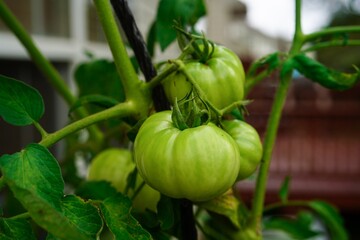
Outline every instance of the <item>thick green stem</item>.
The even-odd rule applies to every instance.
[[[260,236],[261,230],[261,220],[265,198],[266,188],[272,154],[279,125],[281,117],[282,110],[284,105],[286,101],[287,92],[291,81],[291,72],[281,82],[277,90],[268,122],[265,136],[264,141],[264,149],[262,161],[259,170],[258,177],[256,183],[255,194],[253,202],[252,217],[250,222],[250,226],[255,229]]]
[[[9,29],[13,32],[24,47],[33,61],[49,82],[54,88],[63,98],[70,107],[76,102],[76,98],[71,92],[68,86],[54,66],[50,63],[48,59],[41,53],[32,39],[21,24],[6,5],[3,0],[0,0],[0,16]],[[101,142],[103,138],[102,133],[94,126],[89,129],[92,136],[99,142]],[[87,116],[87,112],[82,109],[78,109],[77,113],[81,118]]]
[[[50,82],[69,105],[71,105],[75,102],[75,98],[72,94],[65,82],[59,73],[49,61],[45,57],[39,50],[28,33],[6,5],[3,0],[0,0],[0,16],[11,31],[16,35],[18,39],[23,45],[34,62],[47,78]]]
[[[122,118],[123,117],[132,115],[136,113],[136,108],[133,102],[127,101],[128,102],[121,103],[115,106],[105,110],[86,117],[70,124],[59,130],[53,133],[49,134],[38,143],[46,147],[49,147],[65,137],[84,128],[91,126],[91,125],[111,118],[116,117]]]
[[[115,62],[116,67],[119,75],[122,81],[124,88],[126,94],[128,99],[133,97],[139,91],[139,87],[140,81],[134,68],[131,62],[121,36],[117,25],[114,17],[110,1],[106,0],[94,0],[94,2],[100,22],[102,26]]]
[[[272,154],[282,113],[283,106],[285,105],[287,93],[292,79],[292,71],[291,71],[281,79],[280,84],[276,92],[268,122],[264,140],[264,149],[262,161],[260,165],[258,176],[257,178],[255,192],[249,226],[256,231],[257,235],[261,238],[261,225],[265,199],[266,188]],[[303,35],[301,27],[301,0],[296,0],[296,8],[295,31],[293,40],[293,44],[288,55],[293,55],[300,51],[303,41]]]
[[[134,109],[137,109],[133,116],[139,119],[147,116],[152,105],[151,92],[144,82],[139,79],[135,70],[131,62],[120,33],[113,14],[111,5],[108,0],[94,0],[94,2],[100,22],[102,26],[108,42],[108,44],[112,53],[117,71],[123,84],[126,95],[126,99],[134,105]]]

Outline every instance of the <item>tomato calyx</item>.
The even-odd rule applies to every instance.
[[[175,24],[174,28],[177,30],[177,40],[180,47],[183,53],[181,57],[182,60],[188,59],[190,55],[190,61],[195,60],[204,64],[211,58],[215,50],[215,44],[211,41],[206,38],[204,34],[200,36],[201,35],[195,35],[188,32],[182,28],[179,24]]]
[[[172,116],[172,120],[174,124],[178,129],[183,130],[188,128],[192,128],[200,126],[206,124],[210,121],[210,112],[207,105],[205,101],[203,101],[197,93],[196,89],[193,88],[190,92],[185,98],[178,101],[176,99],[173,107]]]

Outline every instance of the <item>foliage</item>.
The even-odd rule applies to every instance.
[[[196,239],[198,230],[208,239],[253,239],[270,238],[274,232],[282,232],[287,239],[306,239],[325,234],[336,240],[349,239],[342,219],[335,207],[323,201],[295,201],[289,199],[290,177],[286,178],[279,191],[279,202],[264,206],[266,184],[279,122],[294,70],[298,71],[310,80],[332,90],[344,90],[353,87],[360,80],[360,71],[355,67],[355,73],[345,73],[332,69],[305,54],[308,52],[341,45],[360,45],[358,41],[351,38],[339,41],[338,36],[360,32],[360,26],[332,27],[305,35],[301,29],[301,0],[296,0],[296,20],[294,37],[289,51],[272,53],[254,62],[245,74],[240,61],[229,49],[216,45],[203,36],[194,34],[197,21],[207,13],[204,1],[161,0],[145,46],[125,0],[93,0],[114,58],[112,62],[101,59],[92,59],[77,66],[75,76],[78,94],[74,95],[58,73],[37,48],[30,37],[2,0],[0,0],[0,17],[22,43],[35,63],[69,105],[69,124],[50,134],[41,126],[40,121],[45,111],[42,97],[37,90],[21,81],[0,75],[0,116],[8,124],[19,126],[33,125],[42,136],[39,142],[29,144],[18,152],[0,156],[0,188],[7,198],[15,197],[24,213],[12,214],[7,204],[1,202],[0,239],[38,239],[41,231],[48,239],[169,239]],[[243,100],[253,87],[275,71],[279,71],[280,79],[269,118],[265,137],[262,145],[255,129],[243,121],[243,113],[248,100]],[[241,180],[252,174],[258,168],[253,206],[249,208],[230,190],[236,179]],[[180,47],[181,55],[158,68],[156,76],[151,58],[158,43],[162,51],[176,40]],[[131,19],[131,27],[123,29],[131,42],[138,63],[146,81],[140,80],[136,63],[129,57],[114,17],[111,3],[123,26]],[[79,156],[91,167],[88,179],[78,179],[75,166]],[[295,217],[273,216],[272,210],[287,207],[302,208]],[[57,159],[52,155],[50,147],[60,141],[66,142],[65,159]],[[147,207],[144,192],[150,188],[147,184],[159,191],[151,190],[157,194],[157,207]],[[172,93],[168,103],[159,87],[164,85],[166,90],[175,86],[181,93]],[[158,106],[170,106],[172,110],[158,112]],[[319,221],[325,227],[320,230],[313,227]],[[210,84],[200,82],[208,78],[215,80]],[[85,129],[90,137],[84,137],[79,131]],[[230,125],[237,123],[245,126],[245,130],[237,126]],[[222,94],[230,97],[226,103]],[[241,165],[245,166],[246,172],[241,172]],[[134,150],[134,159],[129,149]],[[112,154],[104,156],[110,149]]]

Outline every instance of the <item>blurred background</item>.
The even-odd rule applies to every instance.
[[[360,165],[360,84],[351,90],[340,92],[330,91],[299,76],[295,76],[285,108],[272,161],[270,178],[268,184],[267,202],[274,202],[277,198],[277,193],[284,178],[291,175],[290,199],[324,199],[337,206],[345,218],[345,225],[351,233],[351,239],[360,239]],[[88,52],[98,58],[112,58],[90,0],[16,0],[4,0],[31,34],[42,52],[48,57],[69,83],[73,87],[73,72],[76,64],[88,58]],[[206,33],[207,37],[230,48],[238,54],[246,68],[253,61],[266,54],[278,51],[285,51],[289,48],[294,28],[294,1],[284,0],[261,1],[247,0],[240,1],[232,0],[207,0],[207,16],[198,23],[198,30]],[[15,78],[27,82],[39,90],[45,101],[46,111],[41,124],[50,132],[60,128],[67,122],[67,108],[64,102],[50,87],[28,57],[22,46],[0,20],[0,74]],[[360,25],[360,1],[348,0],[303,0],[303,24],[305,33],[327,26],[346,25]],[[277,74],[274,74],[253,89],[248,98],[254,101],[248,106],[249,114],[246,119],[263,135],[276,86]],[[0,119],[0,154],[16,152],[29,143],[40,139],[33,127],[13,127]],[[352,64],[360,66],[360,47],[338,47],[317,52],[313,56],[326,65],[344,71],[352,70]],[[158,0],[131,0],[129,2],[139,26],[145,37],[156,12]],[[255,182],[251,179],[237,184],[237,189],[244,201],[250,202]],[[164,54],[157,50],[155,61],[177,57],[179,51],[174,43]],[[61,144],[52,149],[59,157],[61,153]]]

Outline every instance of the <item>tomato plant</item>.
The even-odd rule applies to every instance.
[[[195,23],[207,13],[204,0],[159,0],[157,16],[151,27],[147,41],[143,39],[126,0],[92,0],[113,57],[113,61],[93,59],[76,68],[75,77],[79,95],[75,94],[59,72],[37,47],[32,38],[4,2],[0,0],[0,18],[23,45],[30,57],[52,86],[68,105],[70,120],[65,126],[53,132],[47,132],[41,121],[45,111],[45,104],[39,91],[22,81],[0,75],[0,115],[6,125],[32,126],[40,133],[37,143],[30,143],[15,153],[1,155],[0,160],[0,214],[0,239],[105,239],[105,233],[116,239],[196,239],[199,232],[207,239],[236,239],[257,240],[266,238],[264,231],[271,229],[281,230],[294,239],[311,239],[322,233],[313,229],[314,223],[323,222],[331,239],[346,240],[348,236],[340,215],[332,205],[322,201],[288,200],[289,177],[280,188],[280,201],[269,205],[265,203],[266,188],[273,150],[284,104],[296,70],[312,81],[332,90],[344,90],[353,87],[360,80],[360,71],[356,68],[354,73],[343,73],[325,66],[305,54],[330,47],[360,45],[358,40],[352,38],[352,33],[360,33],[360,26],[332,27],[307,34],[302,31],[301,16],[301,0],[295,0],[295,32],[289,51],[271,53],[253,62],[246,73],[238,56],[226,47],[218,45],[195,32]],[[276,71],[279,80],[262,143],[256,130],[243,121],[229,119],[229,114],[244,117],[248,94],[253,87]],[[246,178],[259,168],[250,208],[231,190],[235,181]],[[155,68],[153,56],[157,45],[164,51],[174,40],[178,41],[181,53],[168,61],[159,69]],[[264,217],[269,211],[290,206],[309,209],[288,220],[278,216]],[[64,158],[59,160],[52,154],[53,146],[61,141],[64,147]],[[80,176],[81,163],[90,165],[88,178]],[[133,51],[129,51],[120,32],[125,34]],[[119,18],[121,32],[114,16]],[[134,59],[128,54],[134,52]],[[15,211],[13,204],[17,199]]]

